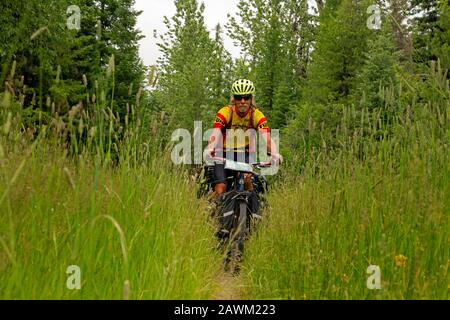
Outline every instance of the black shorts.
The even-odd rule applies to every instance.
[[[233,176],[233,171],[231,170],[226,170],[224,164],[220,163],[215,163],[214,168],[214,179],[213,186],[220,183],[225,183],[227,182],[227,178]],[[245,152],[245,155],[243,158],[242,153],[235,153],[227,154],[227,159],[230,159],[236,161],[242,161],[245,156],[245,164],[246,163],[255,163],[256,161],[256,155],[255,153],[251,153]]]

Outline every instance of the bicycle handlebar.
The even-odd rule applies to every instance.
[[[259,168],[267,168],[272,166],[272,162],[271,161],[267,162],[263,162],[250,163],[248,163],[254,167]],[[218,157],[210,157],[211,160],[216,161],[225,161],[229,160],[230,161],[235,161],[231,159],[229,159]]]

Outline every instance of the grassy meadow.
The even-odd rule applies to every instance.
[[[449,222],[450,202],[450,165],[448,154],[425,149],[411,155],[407,149],[400,156],[405,158],[398,168],[388,168],[377,159],[360,164],[344,163],[339,162],[330,164],[319,177],[307,174],[297,178],[290,184],[282,185],[270,195],[270,202],[273,208],[268,220],[250,243],[245,263],[246,297],[256,299],[447,299],[450,285],[449,269],[450,226]],[[367,286],[368,275],[367,268],[371,265],[379,266],[381,277],[381,290],[369,290]]]
[[[319,150],[305,155],[301,169],[288,161],[272,184],[268,198],[270,206],[258,230],[248,242],[241,274],[224,288],[221,279],[221,256],[215,249],[214,226],[208,215],[205,199],[196,199],[197,183],[185,169],[171,164],[169,152],[161,151],[155,138],[145,140],[142,131],[158,132],[154,123],[148,128],[133,120],[140,112],[126,115],[129,128],[116,128],[113,111],[94,113],[102,107],[95,105],[91,116],[79,112],[66,120],[65,138],[61,139],[61,119],[55,118],[31,132],[23,129],[24,115],[11,96],[2,93],[0,140],[0,299],[211,299],[233,288],[231,296],[246,299],[447,299],[450,286],[449,270],[450,226],[450,175],[449,148],[450,92],[447,81],[445,98],[432,96],[428,102],[403,106],[407,111],[393,122],[389,136],[374,139],[381,122],[378,111],[358,113],[349,109],[349,117],[361,117],[361,126],[352,135],[347,133],[345,117],[336,138],[343,147],[326,153]],[[67,267],[77,265],[81,272],[81,290],[69,290]],[[381,289],[370,290],[367,286],[369,265],[378,266],[381,274]],[[116,143],[113,136],[125,129],[124,140]]]
[[[0,265],[1,299],[207,299],[216,291],[215,276],[221,265],[215,247],[212,224],[206,218],[205,201],[199,201],[188,175],[171,167],[169,157],[157,156],[147,152],[147,161],[139,165],[132,165],[130,146],[132,142],[125,143],[121,151],[126,150],[128,157],[118,165],[113,165],[104,154],[71,156],[54,137],[52,128],[41,128],[39,136],[31,139],[19,130],[20,114],[11,117],[11,111],[1,129],[0,156],[0,234],[1,238]],[[79,266],[81,273],[81,290],[69,290],[66,284],[70,275],[65,272],[70,265]],[[13,108],[13,104],[4,104],[4,108]]]
[[[243,297],[257,299],[448,299],[450,287],[450,126],[450,92],[449,83],[438,68],[430,76],[435,90],[426,100],[419,103],[416,95],[411,95],[411,100],[401,100],[394,94],[386,97],[386,110],[393,106],[405,111],[390,119],[390,125],[386,126],[378,110],[357,112],[352,108],[347,108],[339,124],[340,131],[334,137],[342,147],[327,154],[320,151],[305,156],[304,166],[298,175],[290,173],[274,187],[269,199],[272,209],[260,231],[250,242],[245,263],[245,284]],[[378,266],[380,273],[380,289],[369,289],[368,282],[373,285],[373,271],[368,270],[369,266]],[[361,127],[351,128],[348,123],[360,123]],[[305,139],[299,132],[299,140]]]

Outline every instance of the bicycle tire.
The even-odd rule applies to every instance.
[[[247,234],[247,202],[241,199],[238,206],[238,215],[236,227],[233,233],[232,237],[233,241],[231,247],[231,258],[232,262],[231,267],[232,265],[231,271],[235,274],[239,273],[240,265],[244,251],[244,244]]]

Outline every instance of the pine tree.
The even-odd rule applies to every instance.
[[[314,103],[326,103],[331,101],[335,101],[347,98],[355,85],[355,77],[363,63],[364,57],[363,53],[367,51],[367,41],[371,34],[366,24],[367,18],[366,11],[367,7],[367,2],[354,2],[351,0],[343,0],[339,5],[337,12],[333,13],[332,8],[337,3],[333,2],[327,3],[323,9],[320,19],[320,25],[316,44],[312,58],[312,62],[308,70],[308,80],[303,95],[304,100]]]
[[[17,62],[16,75],[24,77],[24,82],[28,89],[21,93],[25,95],[24,107],[38,108],[42,111],[51,111],[45,102],[48,98],[55,103],[56,111],[61,114],[67,112],[69,108],[85,98],[86,89],[92,90],[95,82],[106,69],[110,56],[114,53],[117,62],[115,80],[115,100],[119,102],[121,110],[125,110],[125,103],[134,97],[128,97],[128,88],[132,82],[136,91],[140,87],[144,74],[143,66],[138,57],[137,41],[141,38],[135,29],[136,17],[139,13],[132,9],[135,0],[65,0],[46,2],[31,0],[26,2],[5,0],[1,6],[0,23],[5,31],[1,33],[2,39],[0,54],[2,69],[1,79],[3,84],[14,60]],[[67,8],[73,5],[79,6],[81,13],[81,30],[70,30],[67,26]],[[88,79],[88,86],[84,85],[82,78]],[[99,32],[102,24],[104,32]]]
[[[106,66],[110,57],[114,55],[115,65],[115,98],[119,107],[124,112],[126,103],[132,104],[139,89],[141,87],[145,77],[145,69],[139,57],[139,48],[138,41],[143,37],[136,28],[137,18],[142,12],[134,10],[135,0],[96,0],[96,5],[101,31],[100,47],[96,50],[100,50],[100,57],[102,66]],[[132,90],[131,98],[128,95],[130,87]]]
[[[3,35],[1,61],[3,67],[1,79],[3,84],[13,61],[16,61],[16,77],[23,77],[22,87],[14,87],[16,95],[22,94],[26,97],[23,102],[24,106],[38,107],[43,112],[48,107],[43,103],[52,92],[51,89],[58,70],[71,71],[71,66],[76,66],[80,63],[79,59],[69,57],[77,50],[73,44],[77,35],[66,28],[66,10],[68,6],[68,1],[61,1],[50,3],[31,0],[26,3],[9,1],[1,5],[7,10],[0,10],[0,18],[5,24]],[[81,75],[79,73],[77,89],[82,88],[81,81]],[[76,93],[71,96],[76,100]],[[74,78],[78,75],[69,74]],[[9,79],[12,84],[15,79]],[[71,90],[74,92],[79,90]]]
[[[250,0],[241,0],[238,5],[240,22],[235,17],[231,17],[228,26],[229,35],[237,42],[241,44],[241,49],[251,71],[249,76],[255,83],[257,87],[257,102],[263,111],[267,113],[270,118],[271,126],[276,127],[281,127],[285,125],[292,105],[296,103],[298,96],[300,84],[305,77],[305,72],[310,56],[309,56],[313,38],[312,33],[313,26],[312,19],[308,12],[308,1]]]
[[[396,67],[399,63],[400,54],[396,48],[392,24],[385,22],[389,21],[386,16],[383,21],[381,30],[374,30],[378,35],[368,40],[368,48],[364,55],[365,59],[364,64],[360,71],[356,77],[356,85],[354,97],[355,101],[363,103],[362,107],[366,107],[370,110],[375,108],[379,108],[383,106],[383,97],[380,96],[380,89],[395,87],[397,86],[396,71]]]
[[[52,49],[56,54],[52,64],[52,81],[49,89],[49,93],[55,104],[55,111],[62,115],[81,100],[85,100],[86,90],[93,90],[95,80],[97,80],[102,71],[101,59],[99,50],[100,42],[97,38],[97,24],[98,18],[96,12],[96,8],[93,0],[78,0],[74,1],[62,1],[60,9],[63,14],[57,15],[61,18],[59,31],[62,35],[59,44]],[[79,6],[81,15],[80,26],[80,30],[74,29],[70,31],[67,27],[67,20],[68,16],[66,11],[69,6],[75,5]],[[86,88],[82,80],[84,76],[88,81]]]
[[[392,25],[392,31],[394,38],[397,50],[400,54],[399,58],[401,63],[408,69],[412,70],[411,66],[412,60],[412,46],[411,29],[410,25],[406,23],[408,16],[410,4],[409,5],[409,0],[389,0],[389,7],[384,9],[388,11],[391,18],[390,21]]]
[[[222,103],[224,98],[220,96],[226,93],[219,89],[220,85],[227,85],[224,76],[228,71],[229,56],[224,49],[216,32],[216,42],[211,39],[204,22],[204,4],[198,5],[197,0],[175,0],[176,12],[170,21],[166,16],[164,21],[168,30],[165,34],[160,36],[159,46],[164,56],[158,62],[161,72],[158,89],[155,93],[156,101],[169,116],[171,123],[168,128],[192,128],[195,120],[205,120],[209,124],[212,120],[211,114],[217,110],[217,103]]]
[[[229,52],[224,47],[222,35],[222,27],[218,23],[215,29],[213,59],[213,63],[211,66],[209,80],[210,78],[211,97],[214,106],[222,106],[228,103],[229,99],[231,85],[233,81],[232,74],[233,61]]]
[[[449,34],[450,20],[449,6],[450,0],[412,0],[412,8],[411,13],[415,16],[414,20],[415,24],[414,37],[414,61],[424,65],[433,60],[441,59],[441,64],[444,68],[449,69],[450,65],[448,49],[450,38]]]
[[[450,70],[450,1],[441,1],[439,4],[439,16],[436,25],[437,25],[435,31],[432,36],[431,43],[432,52],[436,57],[440,59],[442,69]],[[447,75],[450,77],[450,74]]]
[[[307,1],[285,1],[285,13],[283,17],[282,30],[282,47],[280,48],[281,54],[276,66],[278,72],[274,100],[273,110],[271,114],[273,126],[281,128],[287,125],[288,121],[294,117],[300,96],[301,89],[306,81],[306,72],[311,59],[311,54],[314,42],[314,35],[316,31],[316,17],[309,13],[309,6]]]
[[[429,46],[432,35],[436,26],[438,15],[437,0],[412,0],[411,14],[415,16],[414,20],[415,24],[414,39],[414,61],[420,63],[426,63],[434,58],[429,50]]]

